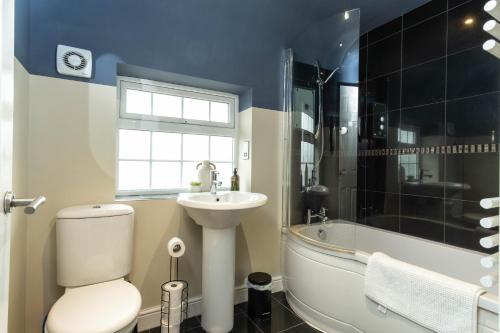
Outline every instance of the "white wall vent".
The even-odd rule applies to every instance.
[[[60,74],[79,77],[90,78],[92,73],[92,55],[91,51],[72,47],[63,45],[58,45],[57,48],[56,62],[57,66],[57,72]]]

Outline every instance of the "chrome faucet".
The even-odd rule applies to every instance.
[[[329,219],[327,215],[326,216],[327,210],[327,209],[323,207],[322,207],[319,212],[319,213],[313,215],[311,209],[308,209],[307,211],[306,224],[311,224],[313,218],[318,218],[322,224],[326,224],[326,223]]]
[[[217,188],[222,185],[222,182],[217,180],[217,176],[219,173],[219,172],[215,170],[211,170],[210,173],[210,179],[211,183],[210,192],[211,194],[216,195],[217,193]]]

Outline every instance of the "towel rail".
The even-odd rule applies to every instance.
[[[481,258],[480,262],[483,267],[489,269],[494,269],[495,271],[480,278],[481,285],[487,288],[491,288],[498,283],[499,274],[498,274],[499,252],[494,253],[494,254]],[[483,248],[490,249],[499,246],[499,234],[497,233],[490,236],[484,237],[480,239],[480,244]],[[498,215],[482,218],[480,221],[480,225],[484,228],[490,229],[498,227],[500,219]],[[500,205],[500,197],[495,197],[493,198],[487,198],[480,201],[481,208],[487,209],[498,208]]]

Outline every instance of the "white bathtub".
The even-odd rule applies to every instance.
[[[479,260],[482,256],[480,253],[400,234],[355,224],[340,220],[323,225],[295,226],[284,232],[283,243],[283,264],[284,280],[287,298],[290,305],[302,319],[318,329],[328,333],[418,333],[430,331],[390,311],[384,314],[377,310],[377,305],[364,296],[364,276],[367,260],[370,254],[376,251],[384,252],[394,258],[468,282],[477,284],[480,277],[488,272],[480,266]],[[498,290],[490,289],[488,293],[480,297],[478,333],[491,333],[498,332]],[[323,240],[318,235],[319,230],[323,231]]]

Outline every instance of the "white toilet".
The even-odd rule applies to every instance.
[[[130,272],[132,259],[134,216],[133,208],[127,205],[110,204],[108,205],[82,206],[71,207],[61,210],[56,217],[57,257],[57,274],[58,284],[66,288],[63,296],[57,300],[49,312],[45,326],[45,333],[128,333],[134,330],[141,305],[141,296],[138,290],[123,278]]]

